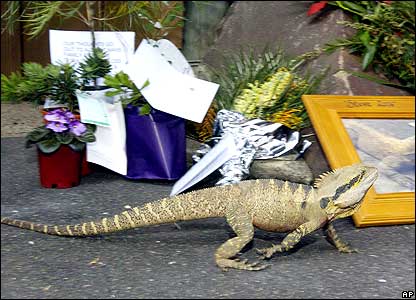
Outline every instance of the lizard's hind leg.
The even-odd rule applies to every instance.
[[[225,271],[229,268],[248,270],[254,271],[261,270],[267,267],[267,265],[259,265],[259,262],[247,263],[247,260],[231,259],[234,257],[241,251],[242,248],[252,240],[254,233],[254,229],[250,215],[241,208],[229,209],[226,215],[226,220],[237,235],[237,236],[228,240],[219,247],[216,252],[215,257],[217,265]]]

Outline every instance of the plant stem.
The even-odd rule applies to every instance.
[[[95,14],[94,5],[96,1],[86,1],[86,9],[87,13],[88,27],[90,28],[92,39],[92,50],[94,53],[95,46],[96,48],[95,31],[95,25],[94,18]],[[94,79],[94,87],[97,88],[97,79]]]

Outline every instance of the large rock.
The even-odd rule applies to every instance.
[[[352,30],[336,23],[341,20],[347,20],[347,15],[340,9],[314,17],[307,17],[306,13],[313,1],[237,1],[232,4],[228,12],[214,44],[203,59],[203,63],[215,68],[221,67],[223,55],[227,53],[232,53],[242,49],[252,48],[258,51],[262,50],[266,45],[272,46],[279,45],[284,49],[287,54],[293,57],[316,49],[338,38],[346,37]],[[361,71],[361,62],[359,57],[354,56],[343,50],[339,50],[330,55],[322,55],[307,66],[312,74],[316,74],[329,67],[328,73],[320,87],[319,94],[348,95],[410,95],[402,90],[378,84],[372,81],[352,76],[345,72],[338,72],[342,69],[357,71]],[[309,139],[314,142],[305,155],[305,159],[315,176],[330,169],[316,137],[312,135]],[[309,134],[314,134],[313,127],[304,131]]]
[[[228,12],[214,44],[204,57],[203,62],[208,65],[217,67],[221,65],[224,53],[233,53],[237,50],[253,48],[257,50],[263,49],[266,45],[273,46],[280,45],[287,55],[294,57],[321,47],[327,43],[346,36],[352,33],[351,29],[337,23],[337,21],[348,20],[347,15],[340,9],[321,15],[317,18],[307,17],[306,13],[313,1],[236,1],[231,6]],[[404,91],[391,87],[381,85],[365,79],[354,77],[338,70],[343,69],[361,71],[361,65],[360,58],[340,50],[330,55],[322,55],[308,66],[313,74],[330,67],[329,74],[321,85],[320,92],[324,94],[365,95],[408,95]]]
[[[251,166],[250,171],[250,177],[258,179],[267,178],[271,178],[293,182],[305,184],[312,184],[314,178],[313,174],[304,159],[294,160],[296,154],[283,155],[285,156],[272,159],[262,160],[254,160]]]

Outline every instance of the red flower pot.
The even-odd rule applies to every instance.
[[[81,171],[81,176],[85,176],[91,174],[93,170],[92,171],[91,165],[87,160],[87,152],[85,147],[84,150],[80,153],[82,154]]]
[[[89,163],[86,158],[86,150],[85,148],[82,152],[82,161],[81,166],[82,164],[81,171],[81,176],[85,176],[90,174],[93,171]],[[43,118],[48,112],[47,110],[41,109],[40,111],[42,115]],[[75,118],[78,120],[80,120],[80,114],[74,113]],[[43,121],[46,125],[48,123],[44,118]]]
[[[47,188],[70,188],[80,184],[81,170],[82,152],[77,152],[73,150],[68,146],[62,145],[57,151],[50,154],[43,153],[38,149],[39,170],[41,186]]]

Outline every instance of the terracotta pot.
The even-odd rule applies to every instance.
[[[82,152],[82,161],[81,165],[82,165],[81,171],[81,175],[84,176],[88,175],[92,173],[92,169],[89,162],[87,161],[86,156],[86,151],[85,148]],[[47,123],[47,122],[43,117],[49,112],[44,109],[41,109],[40,111],[42,115],[43,121],[46,125]],[[74,113],[75,118],[78,120],[80,120],[80,114]]]
[[[66,145],[61,145],[58,150],[50,154],[45,154],[38,149],[38,154],[39,170],[41,186],[47,188],[69,188],[80,185],[82,152],[76,152]]]

